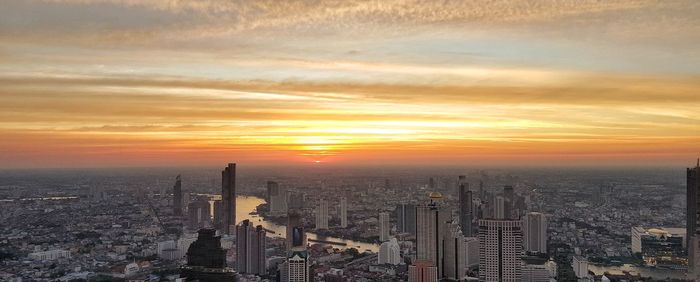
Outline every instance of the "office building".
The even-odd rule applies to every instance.
[[[444,233],[448,223],[451,219],[451,211],[444,205],[442,193],[436,192],[431,192],[429,198],[429,202],[417,206],[416,210],[417,218],[416,222],[417,224],[416,247],[418,260],[429,261],[433,266],[437,267],[437,273],[438,277],[442,277],[443,259],[443,249],[442,244]]]
[[[280,274],[280,281],[285,282],[307,282],[311,281],[311,273],[309,257],[309,253],[305,249],[301,248],[295,248],[288,252],[287,260],[279,266]]]
[[[223,228],[223,216],[224,214],[223,209],[223,205],[221,200],[214,200],[213,203],[213,226],[218,230],[222,230]]]
[[[515,199],[514,190],[512,186],[508,185],[506,187],[505,185],[503,192],[504,196],[504,206],[503,210],[504,216],[503,218],[508,219],[518,219],[514,217],[515,213],[514,206],[515,208]]]
[[[278,183],[273,181],[267,181],[267,194],[269,207],[271,215],[277,216],[284,215],[287,211],[288,207],[287,202],[287,193],[285,189],[280,187]]]
[[[265,253],[266,247],[266,232],[259,224],[256,228],[249,220],[245,220],[236,226],[236,256],[237,272],[242,273],[261,275],[266,275],[266,257]]]
[[[221,246],[221,240],[220,236],[216,236],[216,229],[199,229],[197,240],[191,244],[187,251],[187,264],[181,268],[181,275],[189,281],[235,281],[236,272],[226,266],[226,251]]]
[[[469,183],[463,182],[462,183],[463,179],[460,179],[459,190],[458,192],[459,196],[459,222],[461,229],[463,235],[468,237],[472,236],[473,201],[472,197],[472,193],[470,190]]]
[[[480,244],[479,281],[490,281],[515,282],[521,280],[521,262],[520,258],[522,254],[522,230],[520,221],[510,220],[489,219],[485,220],[479,220],[479,242]]]
[[[343,228],[347,228],[348,224],[347,207],[348,209],[347,202],[347,198],[345,197],[341,197],[339,207],[340,205],[340,226]]]
[[[437,267],[429,261],[419,260],[409,266],[408,273],[408,282],[438,282],[438,274]]]
[[[48,250],[50,251],[45,251],[29,253],[28,256],[29,259],[43,261],[49,261],[61,259],[70,259],[71,257],[71,252],[66,250]]]
[[[700,278],[700,251],[700,224],[698,221],[700,218],[699,214],[700,210],[700,199],[698,195],[700,192],[700,159],[697,160],[696,167],[692,168],[687,168],[686,173],[687,178],[686,197],[687,220],[686,221],[686,244],[688,256],[688,272]]]
[[[303,225],[302,216],[302,212],[297,209],[289,209],[287,217],[286,234],[286,247],[289,252],[292,248],[296,248],[300,247],[305,248],[306,246],[306,236],[305,231]]]
[[[177,174],[175,185],[174,183],[173,190],[173,214],[176,216],[180,216],[182,215],[183,203],[183,197],[181,183],[181,176]]]
[[[686,228],[652,228],[648,229],[638,226],[632,228],[631,237],[631,249],[633,253],[640,253],[646,265],[655,266],[664,266],[671,267],[687,264],[687,259],[685,255],[686,245],[685,234]]]
[[[547,232],[547,218],[544,214],[537,212],[530,212],[525,215],[523,219],[523,232],[524,238],[523,245],[525,252],[533,252],[547,254],[547,241],[548,237]]]
[[[494,206],[494,210],[493,214],[494,214],[493,218],[496,219],[505,219],[506,212],[505,203],[505,198],[502,196],[497,196],[495,197]]]
[[[388,264],[397,265],[402,262],[401,258],[400,247],[396,238],[391,238],[391,240],[384,242],[380,246],[378,257],[378,264]]]
[[[306,197],[304,193],[298,192],[290,192],[288,198],[288,208],[291,209],[300,209],[304,208],[305,203],[305,199]]]
[[[200,228],[209,227],[211,223],[210,220],[210,206],[209,202],[204,199],[199,199],[190,203],[187,210],[188,214],[188,222],[189,228],[195,230]]]
[[[441,277],[442,279],[446,279],[452,281],[458,281],[465,277],[468,270],[466,266],[467,258],[467,250],[465,238],[461,232],[460,224],[454,223],[455,224],[450,224],[442,243],[444,249],[443,262],[443,273]]]
[[[575,276],[580,279],[584,279],[589,277],[588,270],[588,261],[584,258],[580,256],[574,256],[572,260],[572,266]]]
[[[416,207],[414,204],[402,203],[398,204],[395,210],[397,222],[397,233],[408,233],[415,236],[416,234]]]
[[[235,229],[236,219],[236,163],[229,163],[227,167],[222,172],[222,205],[223,207],[222,230],[224,234],[232,234]]]
[[[316,229],[328,229],[329,214],[329,210],[328,203],[325,199],[319,199],[319,204],[316,210]]]
[[[389,240],[390,236],[390,227],[389,214],[386,212],[383,212],[379,213],[378,221],[379,227],[379,239],[381,242],[385,242]]]
[[[474,268],[478,267],[479,263],[479,256],[480,246],[478,237],[464,237],[464,247],[466,250],[466,257],[465,266],[468,268]]]

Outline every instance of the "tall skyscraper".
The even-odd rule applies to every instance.
[[[379,213],[378,221],[379,225],[379,239],[381,242],[385,242],[389,240],[390,236],[390,227],[389,214],[386,212],[383,212]]]
[[[280,281],[285,282],[310,282],[311,273],[309,257],[309,253],[305,249],[301,248],[295,248],[288,252],[287,259],[285,262],[280,265]]]
[[[504,197],[500,196],[496,196],[495,199],[494,208],[494,212],[493,210],[494,215],[493,218],[498,219],[505,219],[506,217],[506,202]]]
[[[316,229],[328,229],[328,220],[329,222],[328,213],[329,215],[328,209],[329,211],[328,202],[324,199],[320,199],[319,204],[316,210]]]
[[[173,214],[176,216],[180,216],[182,215],[183,203],[183,198],[181,184],[181,176],[177,174],[175,185],[174,183],[173,190]]]
[[[479,220],[479,240],[480,244],[479,255],[480,259],[479,264],[479,281],[489,281],[515,282],[520,281],[521,277],[522,232],[521,225],[521,221],[511,220],[488,219],[486,220]]]
[[[700,159],[697,160],[696,167],[692,168],[687,168],[686,173],[687,179],[687,191],[686,195],[687,205],[686,238],[687,242],[686,245],[688,249],[688,271],[693,274],[693,277],[700,278],[700,229],[699,231],[700,224],[698,221],[700,218],[699,214],[700,210],[700,203],[698,195],[700,192]]]
[[[397,221],[397,233],[408,233],[416,236],[416,206],[412,204],[402,203],[398,204],[395,210]]]
[[[463,182],[459,184],[459,192],[458,190],[459,198],[459,217],[461,230],[464,235],[468,237],[472,236],[472,228],[473,208],[472,193],[469,187],[469,183]]]
[[[190,229],[197,229],[206,227],[210,226],[210,207],[209,202],[203,199],[199,199],[190,203],[187,210],[188,216],[188,221]]]
[[[437,267],[433,265],[431,261],[424,261],[418,260],[409,266],[408,273],[408,282],[438,282],[438,274]]]
[[[302,220],[302,214],[300,210],[296,209],[289,209],[287,218],[286,235],[286,248],[288,252],[293,248],[306,248],[306,236]]]
[[[268,181],[267,186],[268,202],[271,214],[276,216],[283,215],[287,212],[288,207],[287,198],[287,193],[285,189],[280,187],[277,182],[272,181]]]
[[[236,226],[236,259],[238,272],[260,275],[266,274],[266,257],[265,253],[266,247],[266,231],[259,225],[255,228],[249,220],[245,220]]]
[[[437,267],[437,273],[438,277],[442,277],[443,258],[443,252],[442,243],[444,231],[451,216],[451,212],[442,202],[442,194],[438,192],[432,192],[428,203],[417,206],[417,228],[416,242],[417,252],[417,260],[429,261],[433,265]]]
[[[461,232],[460,224],[453,223],[455,224],[450,224],[448,230],[445,232],[445,236],[443,241],[444,253],[444,269],[442,278],[451,281],[460,281],[467,273],[467,248],[465,238]]]
[[[223,207],[222,230],[224,234],[231,234],[235,228],[236,220],[236,163],[229,163],[227,167],[222,172],[222,203]]]
[[[235,281],[236,272],[226,266],[226,251],[221,246],[220,236],[216,236],[216,230],[212,229],[199,229],[197,240],[190,245],[186,253],[187,259],[187,265],[181,268],[183,277],[190,281]]]
[[[525,251],[530,252],[536,252],[546,254],[547,252],[547,219],[544,214],[537,212],[531,212],[526,214],[523,220],[523,233],[524,237],[523,246]]]
[[[388,264],[397,265],[401,263],[400,247],[396,238],[391,238],[391,240],[384,242],[380,246],[378,257],[378,264]]]
[[[505,186],[503,191],[504,195],[504,218],[509,219],[514,219],[514,213],[515,197],[513,187],[509,185],[508,185],[506,186]]]
[[[340,224],[342,228],[346,228],[348,225],[347,206],[347,198],[345,197],[341,197],[340,200]]]
[[[221,200],[214,200],[213,203],[213,225],[216,229],[221,230],[223,230],[223,205]]]

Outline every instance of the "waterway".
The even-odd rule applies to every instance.
[[[625,271],[631,274],[631,275],[635,275],[639,274],[643,277],[651,278],[657,280],[666,280],[667,278],[676,279],[686,279],[686,272],[683,270],[677,270],[656,268],[642,267],[637,266],[628,264],[625,264],[621,266],[607,266],[589,265],[588,270],[598,275],[602,275],[607,272],[608,273],[616,275],[623,275]]]
[[[236,201],[236,218],[239,223],[247,219],[256,225],[261,225],[267,230],[269,230],[276,233],[270,236],[281,237],[286,237],[286,227],[266,220],[256,214],[250,214],[251,212],[255,212],[258,205],[265,203],[265,200],[254,196],[237,196]],[[379,245],[375,244],[361,242],[334,237],[320,236],[312,232],[306,232],[307,239],[312,240],[330,241],[345,244],[345,246],[337,245],[332,245],[336,248],[344,249],[345,248],[356,248],[361,252],[363,251],[378,252]]]

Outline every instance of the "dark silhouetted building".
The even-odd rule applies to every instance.
[[[222,210],[223,214],[221,226],[222,233],[231,234],[235,228],[236,220],[236,163],[229,163],[227,167],[222,172],[222,204],[223,208]]]
[[[202,229],[198,231],[198,239],[190,245],[186,253],[187,259],[187,265],[182,267],[182,276],[189,281],[214,282],[235,281],[236,272],[226,266],[226,251],[221,247],[220,236],[216,236],[216,229]]]
[[[687,241],[686,245],[688,249],[688,272],[693,274],[692,277],[700,278],[700,233],[698,220],[700,219],[698,212],[700,212],[700,203],[698,197],[700,190],[700,158],[694,168],[687,168],[687,218],[686,227]]]
[[[210,225],[210,207],[209,202],[203,199],[199,199],[189,204],[188,205],[188,224],[191,229],[197,229],[207,227]]]
[[[245,220],[236,226],[236,257],[237,271],[241,273],[264,275],[266,274],[266,257],[265,253],[266,247],[266,232],[259,224],[256,228],[249,220]]]
[[[416,235],[416,206],[413,204],[402,203],[397,205],[396,209],[395,209],[397,221],[397,229],[398,233],[408,233],[414,236]]]
[[[464,182],[460,178],[459,191],[459,217],[461,230],[463,235],[467,237],[472,237],[472,220],[473,216],[472,211],[473,211],[472,206],[472,193],[470,190],[469,183]]]
[[[286,247],[288,252],[293,248],[298,247],[306,247],[306,238],[305,231],[303,225],[302,218],[302,214],[300,210],[296,209],[289,209],[288,212],[286,230]]]
[[[174,184],[173,189],[173,206],[174,212],[173,210],[174,215],[178,216],[182,215],[183,203],[183,197],[181,185],[181,177],[179,174],[176,178],[175,186]]]

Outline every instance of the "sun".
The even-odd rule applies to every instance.
[[[321,161],[319,160],[315,160],[314,163],[321,163]]]

